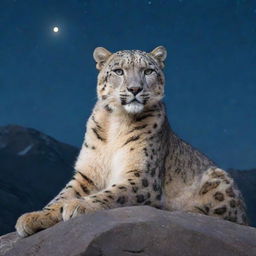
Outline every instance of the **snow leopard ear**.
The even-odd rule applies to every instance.
[[[98,47],[94,50],[93,55],[94,59],[96,62],[96,68],[99,70],[101,70],[103,67],[108,58],[112,55],[112,53],[106,49],[102,47]]]
[[[150,53],[159,63],[162,69],[164,66],[164,60],[165,60],[167,56],[167,52],[166,48],[162,46],[159,46],[157,47],[152,51]]]

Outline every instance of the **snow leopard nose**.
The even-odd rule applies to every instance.
[[[137,95],[141,90],[142,92],[142,88],[140,87],[131,87],[126,89],[133,94],[134,96]]]

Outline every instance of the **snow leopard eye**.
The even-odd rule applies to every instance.
[[[152,69],[146,69],[144,72],[145,75],[149,75],[153,73],[155,71]]]
[[[113,70],[115,73],[116,74],[119,76],[122,76],[124,73],[122,69],[117,69]]]

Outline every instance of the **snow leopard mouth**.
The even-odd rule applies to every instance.
[[[144,105],[139,101],[135,99],[133,100],[128,103],[124,105],[124,109],[129,113],[134,114],[142,112],[144,108]]]
[[[143,106],[143,104],[139,99],[135,98],[130,101],[126,103],[126,105],[129,104],[142,104]]]
[[[134,98],[133,100],[129,102],[129,104],[132,103],[140,103],[141,105],[141,103],[138,99]]]

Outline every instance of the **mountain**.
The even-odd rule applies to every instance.
[[[22,213],[35,210],[40,209],[56,195],[72,176],[74,162],[78,153],[78,149],[72,146],[59,142],[52,138],[34,129],[11,125],[0,128],[0,204],[1,208],[0,215],[0,235],[14,230],[14,226],[17,219]]]
[[[0,127],[0,208],[0,235],[14,230],[14,226],[18,217],[23,213],[40,209],[52,199],[68,181],[71,177],[73,172],[73,165],[78,154],[78,148],[60,142],[36,130],[13,125]],[[256,169],[252,170],[241,171],[232,169],[228,171],[235,180],[242,192],[246,202],[251,225],[256,226]]]
[[[252,226],[256,227],[256,169],[248,170],[243,170],[243,171],[231,169],[229,172],[234,179],[236,183],[241,191],[245,200],[247,207],[247,212],[249,219],[251,227]]]

